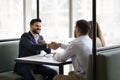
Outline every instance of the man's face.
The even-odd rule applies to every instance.
[[[31,26],[31,30],[33,34],[39,34],[41,30],[41,22],[36,22],[32,25]]]
[[[78,28],[78,26],[77,28],[75,25],[74,34],[75,39],[80,32]]]
[[[75,39],[77,36],[77,27],[75,25],[74,34]]]

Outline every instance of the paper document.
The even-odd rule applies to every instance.
[[[52,58],[53,56],[52,52],[51,54],[42,54],[38,56],[43,57]]]

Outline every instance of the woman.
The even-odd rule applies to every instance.
[[[104,40],[102,32],[98,23],[96,21],[97,34],[96,38],[97,36],[96,41],[96,46],[99,47],[104,47],[105,45],[105,40]],[[89,21],[89,24],[91,28],[88,34],[91,39],[93,38],[93,34],[92,36],[93,32],[92,29],[93,31],[93,25],[92,27],[93,22],[91,21]]]

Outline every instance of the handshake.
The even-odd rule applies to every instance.
[[[54,50],[58,49],[61,45],[61,43],[52,42],[47,44],[48,46],[48,48],[50,48]],[[45,44],[47,43],[43,40],[39,41],[40,44]]]
[[[48,44],[48,47],[54,50],[58,49],[61,45],[61,43],[52,42]]]

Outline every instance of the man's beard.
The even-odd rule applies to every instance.
[[[39,34],[38,30],[37,32],[38,29],[34,30],[32,30],[33,34]]]

